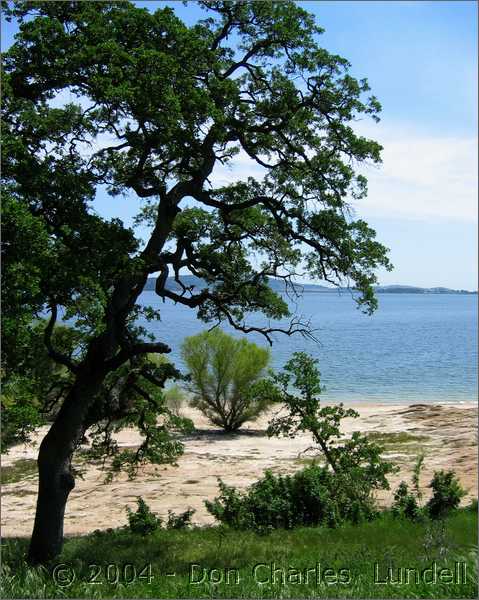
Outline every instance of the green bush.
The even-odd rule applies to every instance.
[[[162,527],[163,520],[152,512],[142,497],[137,497],[137,510],[133,511],[128,507],[126,507],[130,532],[144,536],[150,535],[158,529]],[[166,529],[186,529],[190,527],[191,523],[191,518],[196,510],[190,508],[182,513],[177,514],[170,510],[168,512],[168,518],[166,524]]]
[[[129,507],[126,507],[130,532],[145,536],[149,535],[161,527],[162,520],[154,514],[144,500],[140,496],[137,499],[137,509],[134,513]]]
[[[377,489],[388,489],[387,474],[394,470],[393,465],[381,458],[382,448],[357,431],[349,439],[345,439],[341,431],[341,423],[344,418],[358,416],[357,412],[342,405],[322,407],[320,403],[320,375],[316,365],[317,361],[304,353],[295,353],[285,366],[282,372],[255,384],[255,392],[258,396],[281,404],[287,408],[288,414],[276,417],[269,423],[268,435],[293,437],[298,433],[308,432],[316,443],[317,449],[327,462],[325,467],[314,464],[290,476],[276,476],[267,471],[262,479],[254,484],[245,492],[240,492],[220,481],[220,495],[212,502],[206,501],[207,510],[221,522],[238,529],[253,529],[263,531],[273,528],[287,528],[323,525],[334,527],[346,521],[355,523],[367,519],[371,519],[377,515],[373,493]],[[293,390],[299,390],[299,395],[294,395]]]
[[[181,414],[181,410],[183,405],[185,401],[185,394],[179,386],[175,384],[169,388],[164,391],[164,396],[168,407],[171,412],[175,415],[179,417]]]
[[[334,505],[338,507],[331,513],[330,519],[333,523],[336,519],[359,520],[371,516],[374,511],[374,491],[380,489],[389,489],[387,475],[395,470],[392,464],[382,458],[383,448],[359,432],[353,432],[350,438],[346,438],[340,429],[344,418],[358,418],[358,413],[352,409],[347,409],[341,404],[330,406],[321,406],[320,395],[322,391],[317,360],[302,352],[296,352],[285,365],[282,371],[257,385],[257,393],[273,400],[287,409],[287,413],[273,418],[268,426],[268,435],[293,437],[298,433],[306,432],[310,434],[318,452],[324,459],[331,472],[327,471],[321,474],[320,479],[314,478],[314,486],[319,485],[318,481],[325,481],[323,487],[315,497],[323,499],[325,492],[335,494]],[[332,506],[329,502],[325,506]]]
[[[400,483],[394,495],[394,500],[391,508],[394,516],[399,517],[403,517],[413,521],[420,519],[424,516],[424,509],[419,505],[423,495],[420,485],[420,478],[424,463],[425,454],[421,452],[417,457],[413,468],[412,481],[412,488],[411,492],[407,483],[403,481]]]
[[[392,511],[395,516],[402,516],[411,520],[415,520],[419,518],[421,510],[414,494],[410,492],[407,484],[403,480],[399,485],[394,495],[394,501],[392,507]]]
[[[426,506],[429,516],[434,519],[443,517],[452,510],[457,508],[462,498],[466,493],[460,484],[454,472],[441,470],[435,472],[432,480],[429,486],[433,491],[433,495]]]
[[[220,522],[236,529],[252,529],[258,531],[280,528],[290,529],[296,527],[325,525],[333,528],[347,521],[355,523],[374,518],[377,514],[373,503],[360,500],[350,493],[354,483],[351,479],[344,477],[314,463],[291,476],[274,475],[271,471],[266,471],[264,477],[242,492],[219,481],[221,495],[213,501],[204,502],[208,511]]]
[[[198,408],[211,422],[227,431],[236,431],[246,422],[257,418],[270,404],[267,398],[255,394],[255,384],[260,380],[270,360],[270,352],[245,339],[239,339],[229,335],[217,328],[185,339],[182,348],[182,357],[188,368],[191,379],[190,389],[194,395],[192,405]]]
[[[168,519],[166,525],[166,529],[186,529],[190,527],[191,523],[191,518],[195,511],[195,510],[190,508],[183,512],[177,515],[173,511],[169,510],[168,513]]]

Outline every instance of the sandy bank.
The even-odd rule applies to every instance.
[[[283,473],[289,473],[301,468],[311,452],[304,452],[312,445],[309,436],[303,435],[293,439],[270,439],[264,434],[270,415],[266,415],[237,434],[225,434],[209,424],[203,416],[192,408],[184,412],[194,420],[196,432],[184,438],[185,453],[178,461],[178,466],[144,466],[133,482],[123,474],[108,484],[104,483],[105,474],[98,465],[77,464],[83,473],[70,497],[65,520],[65,534],[76,534],[123,525],[126,521],[125,505],[134,506],[136,497],[140,494],[156,513],[165,516],[169,509],[178,512],[191,507],[197,510],[193,520],[203,525],[213,521],[204,507],[203,500],[217,495],[217,478],[221,477],[226,483],[244,487],[258,479],[266,468]],[[409,479],[415,458],[420,451],[425,452],[425,467],[421,479],[427,499],[427,485],[435,469],[453,469],[469,493],[465,501],[477,495],[477,405],[473,403],[422,405],[351,404],[361,414],[358,419],[345,421],[345,432],[359,431],[372,433],[386,444],[386,455],[400,467],[400,472],[390,479],[392,491],[401,479]],[[2,486],[2,500],[1,523],[3,536],[29,535],[33,526],[37,481],[35,474],[20,481]],[[37,446],[15,446],[2,459],[2,466],[10,466],[20,459],[36,458]],[[117,436],[121,446],[136,446],[140,439],[136,432],[126,429]],[[392,492],[384,492],[378,497],[380,504],[389,504]],[[43,428],[35,437],[37,444],[45,432]]]

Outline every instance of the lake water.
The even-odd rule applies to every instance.
[[[359,312],[349,293],[307,293],[297,302],[297,313],[311,319],[319,344],[298,336],[289,337],[277,334],[272,349],[272,365],[275,369],[281,367],[294,351],[304,350],[318,358],[325,392],[323,398],[330,401],[401,402],[456,402],[477,400],[477,295],[455,295],[383,294],[378,296],[380,308],[370,317]],[[184,369],[180,356],[180,348],[183,338],[207,328],[205,324],[197,320],[194,310],[167,301],[163,303],[153,292],[144,292],[140,298],[141,303],[160,309],[162,320],[143,324],[160,340],[169,344],[172,349],[170,356],[177,367]],[[247,338],[263,345],[268,344],[259,334],[250,334]],[[265,325],[265,319],[256,314],[250,322],[256,325]]]

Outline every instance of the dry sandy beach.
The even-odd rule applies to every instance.
[[[283,473],[290,473],[302,467],[312,453],[306,450],[312,445],[309,436],[303,435],[293,439],[269,439],[264,432],[270,416],[266,415],[237,434],[225,434],[209,424],[201,414],[190,408],[182,412],[193,419],[197,431],[184,438],[185,454],[178,459],[178,466],[146,466],[141,469],[136,479],[132,481],[122,474],[110,483],[104,483],[105,473],[98,465],[77,464],[83,473],[70,497],[65,518],[65,534],[69,536],[126,524],[126,504],[133,507],[137,496],[142,496],[154,511],[163,516],[167,515],[169,509],[178,512],[191,507],[197,510],[192,520],[199,524],[213,523],[213,519],[206,511],[203,501],[218,494],[217,478],[221,477],[228,484],[244,487],[258,479],[266,468]],[[477,445],[478,441],[477,418],[477,403],[433,404],[398,405],[358,404],[350,405],[360,413],[360,418],[345,420],[347,434],[355,430],[371,433],[386,446],[386,455],[400,467],[400,472],[389,479],[393,491],[401,479],[409,480],[416,456],[423,450],[425,459],[421,480],[426,499],[428,495],[427,486],[435,469],[453,469],[468,492],[465,502],[477,495]],[[2,485],[1,527],[3,536],[28,536],[31,532],[34,516],[37,481],[35,474],[30,474],[20,481]],[[15,446],[2,457],[2,467],[8,467],[23,459],[36,459],[37,446]],[[136,432],[125,430],[117,437],[121,446],[133,446],[141,440]],[[391,503],[392,491],[379,494],[379,502],[384,505]],[[46,431],[41,429],[36,436],[37,443]]]

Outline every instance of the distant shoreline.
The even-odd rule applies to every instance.
[[[404,295],[408,294],[417,295],[435,295],[433,296],[442,295],[478,295],[478,291],[465,291],[453,290],[445,292],[419,291],[397,291],[379,290],[375,290],[375,293],[380,295],[384,294],[393,295]],[[344,292],[356,291],[345,288],[334,288],[329,290],[325,289],[314,290],[310,289],[303,289],[301,293],[314,294],[329,294],[339,292]],[[143,292],[155,292],[154,287],[145,287]],[[301,283],[297,285],[300,287]]]
[[[444,295],[478,295],[478,290],[474,291],[462,289],[453,289],[439,286],[435,287],[424,288],[416,286],[392,284],[394,285],[375,286],[374,290],[376,294],[401,294]],[[323,293],[352,292],[357,291],[353,288],[341,287],[329,287],[318,284],[306,283],[296,283],[295,286],[303,293]],[[199,290],[205,288],[205,282],[197,277],[190,275],[183,275],[181,280],[185,287],[193,287]],[[272,289],[277,292],[284,292],[288,289],[282,280],[270,278],[268,283]],[[156,277],[149,277],[143,291],[155,291]],[[181,289],[173,277],[169,277],[167,281],[167,288],[173,291]]]
[[[476,291],[457,290],[443,291],[439,292],[426,290],[418,291],[406,290],[402,291],[390,290],[377,290],[376,288],[375,293],[378,294],[389,294],[402,295],[406,294],[421,295],[476,295],[479,293]],[[305,289],[302,293],[330,293],[339,291],[341,292],[356,291],[345,288],[339,288],[341,289],[321,290]]]

